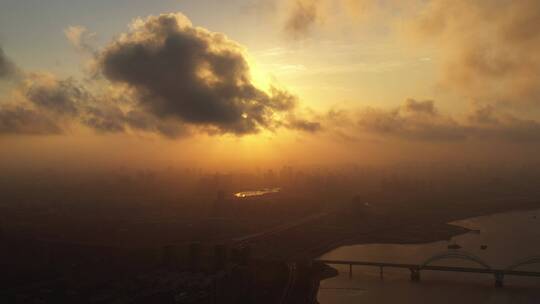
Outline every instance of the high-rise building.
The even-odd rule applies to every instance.
[[[212,208],[213,216],[219,217],[223,216],[227,208],[227,201],[225,197],[225,191],[221,190],[219,190],[218,192],[217,190],[217,195]]]

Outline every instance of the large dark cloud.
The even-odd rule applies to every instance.
[[[20,74],[14,83],[14,93],[0,104],[0,135],[38,135],[59,134],[76,125],[82,125],[94,130],[99,133],[115,133],[126,132],[130,130],[160,134],[173,139],[188,134],[187,128],[181,122],[161,119],[150,113],[142,111],[130,103],[132,97],[128,94],[120,98],[104,89],[101,84],[83,83],[73,78],[58,79],[53,75],[46,73],[19,73],[15,64],[8,60],[0,48],[0,76],[8,78]]]
[[[112,82],[126,84],[136,90],[141,107],[146,111],[162,119],[172,119],[209,129],[215,132],[239,134],[255,133],[264,128],[271,129],[277,125],[274,114],[293,110],[296,103],[296,99],[286,92],[275,89],[267,93],[255,87],[250,78],[248,65],[240,47],[221,34],[213,33],[201,28],[193,27],[187,18],[180,14],[166,14],[137,21],[133,26],[132,31],[120,37],[105,49],[99,57],[99,63],[102,73]]]
[[[213,134],[229,133],[239,135],[255,133],[263,129],[273,130],[279,128],[316,132],[320,129],[320,124],[305,119],[296,114],[297,98],[284,90],[273,88],[266,92],[257,88],[251,81],[248,64],[241,47],[223,35],[192,26],[189,20],[181,14],[166,14],[133,22],[130,33],[121,35],[105,48],[93,51],[98,70],[106,79],[93,79],[82,82],[73,78],[59,79],[52,74],[25,72],[14,82],[15,94],[11,95],[12,100],[0,106],[0,134],[57,134],[75,126],[85,126],[100,133],[145,132],[176,138],[198,132]],[[10,77],[18,72],[16,66],[4,56],[0,48],[0,77]],[[88,46],[82,43],[86,30],[81,27],[70,27],[65,33],[76,46]]]

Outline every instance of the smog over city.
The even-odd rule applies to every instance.
[[[540,30],[540,2],[536,0],[158,0],[154,1],[130,0],[0,0],[0,223],[1,303],[303,303],[307,304],[378,303],[540,303]]]

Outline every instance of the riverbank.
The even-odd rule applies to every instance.
[[[356,230],[357,235],[350,238],[340,240],[321,249],[312,253],[318,257],[341,246],[346,246],[368,244],[421,244],[447,240],[449,241],[454,237],[470,232],[472,230],[450,223],[476,217],[484,216],[517,211],[526,211],[540,208],[540,200],[536,200],[513,198],[501,199],[474,203],[467,200],[458,204],[462,206],[469,206],[455,213],[448,213],[446,217],[441,217],[439,223],[431,221],[418,219],[419,223],[397,225],[368,232],[360,230]]]
[[[464,219],[492,214],[514,211],[540,208],[540,200],[526,198],[508,197],[490,200],[476,201],[441,202],[434,206],[421,208],[412,206],[408,208],[401,208],[391,205],[385,205],[375,212],[364,214],[330,213],[325,216],[299,226],[292,227],[277,234],[266,237],[263,242],[259,242],[252,247],[255,257],[289,260],[314,259],[338,247],[363,244],[417,244],[434,242],[444,240],[449,240],[453,237],[467,233],[468,229],[449,223]]]

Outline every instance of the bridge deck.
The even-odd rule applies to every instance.
[[[423,265],[415,264],[389,263],[379,262],[356,261],[336,260],[323,260],[319,259],[315,260],[326,264],[339,265],[356,265],[361,266],[384,267],[399,268],[419,270],[444,271],[453,272],[483,273],[494,274],[498,274],[519,276],[540,277],[540,272],[526,271],[482,268],[464,267],[443,266],[429,265],[421,266]]]

